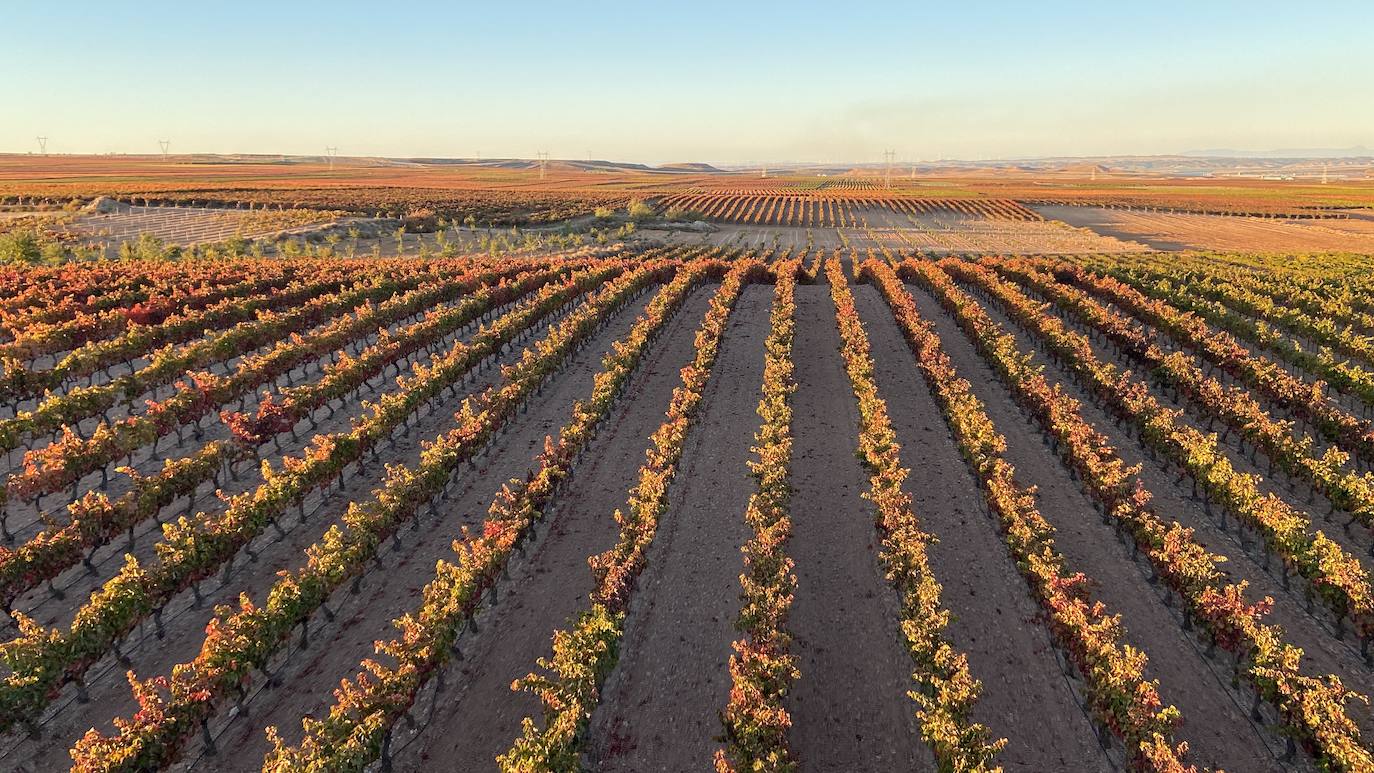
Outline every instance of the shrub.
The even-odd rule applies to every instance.
[[[645,219],[653,215],[653,209],[646,203],[637,199],[630,201],[627,207],[627,214],[630,219],[636,221]]]
[[[43,244],[37,233],[30,231],[17,231],[5,234],[0,234],[0,262],[9,263],[35,264],[41,261],[43,257]]]

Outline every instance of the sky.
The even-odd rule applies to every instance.
[[[256,2],[110,2],[5,0],[0,13],[6,32],[0,56],[0,152],[36,152],[36,136],[47,136],[49,152],[156,153],[159,139],[170,139],[172,152],[320,154],[331,145],[343,156],[535,157],[607,159],[650,163],[877,162],[890,147],[901,161],[1174,153],[1201,149],[1374,148],[1374,2],[990,2],[946,0],[939,2],[600,2]]]

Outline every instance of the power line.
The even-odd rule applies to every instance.
[[[540,178],[542,180],[546,179],[547,169],[547,165],[549,158],[549,153],[546,151],[541,151],[537,153]]]
[[[338,149],[336,146],[327,146],[325,150],[328,158],[329,166],[331,173],[334,169],[335,159]]]
[[[891,179],[892,167],[895,157],[895,150],[889,149],[884,149],[884,157],[886,165],[885,178],[885,188],[891,189]]]
[[[48,137],[44,136],[35,137],[40,147],[40,153],[45,156],[47,155],[46,147],[47,143]]]
[[[168,159],[170,144],[170,139],[160,139],[158,141],[164,161]]]

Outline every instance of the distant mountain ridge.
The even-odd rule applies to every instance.
[[[1228,149],[1212,149],[1187,151],[1179,155],[1195,158],[1264,159],[1292,159],[1296,160],[1320,158],[1366,158],[1374,156],[1374,152],[1362,145],[1348,148],[1320,148],[1282,149],[1259,151]]]

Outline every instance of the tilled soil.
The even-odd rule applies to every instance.
[[[763,376],[764,350],[772,292],[769,286],[748,286],[733,311],[695,429],[689,441],[670,496],[670,507],[660,521],[649,561],[627,618],[623,652],[592,721],[589,756],[600,771],[677,771],[707,767],[718,744],[721,712],[731,691],[727,663],[737,634],[733,626],[740,607],[741,546],[753,535],[742,517],[755,484],[746,467],[758,419],[755,412]]]
[[[1113,764],[1098,743],[1078,685],[1065,677],[1041,618],[1041,613],[1010,555],[997,524],[983,502],[979,484],[962,459],[953,438],[888,307],[872,287],[856,287],[856,303],[871,341],[879,390],[884,394],[901,449],[901,462],[912,470],[906,488],[922,526],[939,539],[929,549],[931,566],[943,588],[942,602],[954,615],[946,634],[954,647],[968,656],[972,673],[983,682],[983,695],[976,704],[974,719],[1009,742],[999,761],[1009,770],[1109,770]]]
[[[734,310],[625,624],[619,657],[583,738],[584,765],[603,771],[710,770],[730,686],[728,664],[740,601],[741,545],[752,535],[742,516],[755,484],[748,474],[773,288],[748,286]],[[910,657],[901,633],[898,600],[884,575],[865,471],[856,456],[859,412],[844,365],[828,286],[798,286],[790,555],[798,583],[789,623],[800,676],[783,699],[793,724],[788,739],[802,771],[930,771],[937,765],[919,734]],[[1129,769],[1128,752],[1114,739],[1101,744],[1084,682],[1059,651],[885,302],[873,286],[854,285],[855,301],[871,341],[878,384],[894,424],[916,516],[935,538],[930,561],[953,619],[945,634],[984,686],[971,717],[1010,742],[997,761],[1009,771],[1116,771]],[[493,771],[529,716],[542,723],[538,698],[510,687],[551,653],[551,636],[587,607],[592,578],[586,560],[614,544],[619,530],[611,514],[624,506],[651,434],[659,425],[715,286],[697,288],[653,344],[536,534],[458,644],[462,653],[422,689],[409,717],[397,723],[391,745],[395,770]],[[479,526],[502,483],[531,469],[546,436],[558,434],[576,400],[586,397],[608,346],[627,332],[657,287],[612,316],[487,447],[472,470],[461,472],[456,493],[384,546],[355,593],[343,586],[309,622],[309,644],[294,636],[268,665],[278,681],[270,686],[256,674],[241,705],[226,699],[208,725],[214,749],[195,734],[178,769],[256,771],[268,746],[264,729],[275,725],[289,744],[301,739],[301,716],[322,716],[333,703],[332,689],[393,633],[392,620],[410,610],[462,528]],[[1308,757],[1284,760],[1284,740],[1271,707],[1252,718],[1249,685],[1233,683],[1228,656],[1212,654],[1144,564],[1103,519],[1013,394],[930,293],[910,285],[919,312],[934,323],[946,350],[1003,435],[1020,482],[1033,485],[1069,569],[1091,577],[1095,597],[1121,618],[1125,641],[1150,656],[1147,675],[1185,718],[1174,737],[1189,744],[1188,763],[1237,771],[1311,770]],[[1207,512],[1173,464],[1159,461],[1042,354],[1047,378],[1083,401],[1083,414],[1139,472],[1160,516],[1194,528],[1197,542],[1228,559],[1221,571],[1250,583],[1247,597],[1275,599],[1270,618],[1303,653],[1306,674],[1334,673],[1360,693],[1374,692],[1374,681],[1352,634],[1338,639],[1325,612],[1309,610],[1301,582],[1285,586],[1245,532]],[[371,462],[339,486],[307,498],[304,523],[292,512],[252,544],[258,558],[239,557],[230,576],[203,582],[202,605],[181,593],[163,614],[164,638],[145,623],[121,647],[138,678],[162,675],[197,655],[215,604],[232,603],[241,591],[260,601],[280,570],[301,566],[305,548],[383,480],[383,466]],[[89,671],[87,703],[69,685],[40,720],[40,736],[15,729],[0,739],[0,769],[30,771],[65,769],[68,749],[88,726],[111,732],[113,719],[137,710],[120,664],[109,655]],[[98,552],[96,576],[75,568],[59,579],[65,599],[36,588],[18,604],[49,624],[64,624],[130,548],[121,540]],[[424,441],[451,427],[455,399],[424,412],[379,453],[382,462],[414,464]],[[336,415],[264,449],[266,459],[299,453],[314,432],[338,431],[363,410],[357,401],[391,389],[391,375],[363,387]],[[1029,352],[1040,349],[993,301],[977,299]],[[139,527],[132,553],[146,560],[157,535],[152,523]],[[145,466],[195,450],[190,441],[166,444]],[[1306,511],[1305,493],[1266,480],[1265,486]],[[490,366],[459,390],[469,394],[501,377]],[[1374,730],[1370,709],[1355,703],[1349,709],[1366,734]],[[1227,449],[1239,469],[1265,473],[1239,449]],[[229,493],[256,486],[260,473],[245,469]],[[1368,545],[1368,533],[1337,538],[1358,554]],[[528,340],[497,358],[509,363]],[[1124,361],[1094,342],[1103,360]],[[1315,528],[1336,528],[1313,513]],[[223,507],[202,496],[199,509]],[[1165,404],[1180,403],[1152,385]]]
[[[465,659],[446,668],[447,691],[420,708],[422,719],[414,733],[401,733],[393,742],[397,770],[496,770],[495,757],[508,749],[518,735],[523,717],[541,717],[541,705],[532,693],[511,691],[511,682],[535,669],[537,659],[551,655],[551,635],[587,607],[593,580],[586,559],[611,547],[619,534],[613,511],[624,506],[628,490],[634,482],[650,435],[662,421],[671,390],[680,383],[679,369],[693,359],[693,338],[715,288],[698,289],[672,321],[641,366],[619,407],[606,421],[585,458],[560,493],[555,513],[523,560],[512,566],[510,582],[500,590],[500,603],[478,618],[479,631],[461,644]]]
[[[794,347],[798,388],[794,395],[793,534],[787,551],[796,563],[797,588],[789,622],[800,676],[783,703],[792,716],[791,746],[807,771],[855,771],[933,770],[933,760],[919,738],[914,705],[905,695],[912,687],[912,663],[902,643],[895,597],[878,562],[877,534],[868,502],[860,497],[869,484],[856,456],[859,411],[839,353],[840,340],[828,286],[797,287],[797,329]]]
[[[245,557],[235,561],[237,569],[225,582],[221,574],[201,585],[203,604],[196,605],[190,593],[181,593],[162,614],[164,635],[158,638],[153,621],[146,621],[125,639],[121,649],[130,661],[124,665],[107,656],[87,674],[89,702],[77,702],[70,687],[48,712],[43,737],[35,739],[14,735],[6,744],[3,761],[29,761],[35,770],[47,770],[67,759],[66,749],[89,726],[110,730],[110,720],[138,709],[123,674],[131,669],[141,678],[169,673],[173,665],[191,660],[199,650],[216,604],[234,603],[241,592],[260,600],[276,580],[276,573],[304,563],[304,549],[315,541],[345,513],[349,501],[366,500],[385,475],[384,463],[413,464],[418,460],[422,441],[436,436],[453,425],[452,412],[458,401],[449,404],[423,414],[393,445],[381,444],[378,462],[369,463],[363,472],[347,476],[341,486],[306,496],[304,523],[293,509],[279,521],[286,534],[280,538],[270,527],[251,544],[259,557],[250,563]],[[650,296],[646,293],[624,308],[578,357],[587,384],[599,368],[600,354],[616,337],[626,331]],[[499,368],[489,367],[462,391],[471,393],[499,378]],[[61,613],[69,617],[85,596],[69,596]],[[515,358],[522,347],[515,346],[502,359]],[[336,680],[321,684],[327,696]],[[354,653],[352,665],[371,652]],[[449,534],[438,541],[446,547],[454,534]],[[396,614],[389,614],[380,622],[384,627]],[[573,386],[577,381],[567,377],[572,368],[562,376]],[[485,503],[477,516],[485,515]]]

